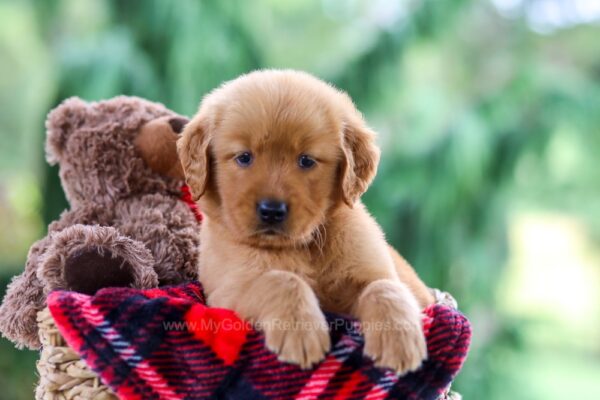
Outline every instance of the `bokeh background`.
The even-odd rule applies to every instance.
[[[396,247],[406,256],[429,285],[452,292],[474,325],[472,352],[454,387],[468,399],[594,399],[600,392],[600,6],[599,0],[387,0],[131,1],[106,0],[0,1],[0,296],[12,275],[21,272],[29,245],[45,233],[46,225],[67,206],[55,170],[46,164],[43,150],[45,113],[69,95],[95,101],[121,94],[136,95],[161,102],[181,114],[193,114],[202,96],[221,82],[260,67],[286,67],[309,71],[349,92],[378,134],[383,153],[379,175],[364,199]],[[0,338],[0,399],[32,399],[37,353],[15,350],[8,341]]]

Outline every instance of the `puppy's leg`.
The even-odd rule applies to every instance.
[[[416,299],[405,285],[399,281],[380,279],[369,283],[361,293],[355,307],[355,315],[361,320],[365,341],[364,353],[374,360],[377,366],[390,368],[401,374],[417,369],[427,356],[426,344],[421,325],[420,311]]]
[[[391,255],[394,262],[396,271],[400,280],[409,288],[411,292],[416,298],[420,308],[423,309],[435,302],[435,299],[431,291],[418,276],[411,266],[395,249],[390,246],[388,246]]]
[[[266,344],[269,349],[277,354],[280,360],[292,363],[298,364],[303,368],[308,368],[323,359],[330,346],[329,330],[315,294],[308,284],[295,274],[287,271],[272,270],[257,276],[243,291],[237,299],[235,309],[242,317],[252,322],[264,332]]]

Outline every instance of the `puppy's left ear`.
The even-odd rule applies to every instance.
[[[344,157],[341,168],[341,185],[342,197],[344,201],[348,206],[352,207],[369,186],[376,174],[378,164],[380,155],[380,150],[375,144],[376,133],[367,126],[359,112],[355,111],[345,123],[343,133],[343,141],[342,148]]]
[[[184,128],[181,136],[177,143],[177,149],[186,180],[191,190],[194,200],[197,201],[205,192],[208,184],[210,160],[209,157],[209,143],[210,141],[208,129],[205,123],[203,116],[197,114]]]

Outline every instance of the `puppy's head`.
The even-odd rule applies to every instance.
[[[309,243],[333,207],[344,203],[351,207],[367,188],[375,174],[380,151],[374,144],[374,134],[367,126],[348,96],[329,85],[305,73],[290,71],[265,70],[250,73],[225,84],[205,97],[197,114],[185,128],[178,144],[178,150],[187,181],[196,200],[202,198],[202,209],[209,217],[217,220],[236,237],[249,244],[279,247]]]

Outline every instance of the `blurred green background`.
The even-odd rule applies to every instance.
[[[206,91],[235,76],[262,67],[288,67],[309,71],[349,92],[378,133],[383,155],[379,173],[365,200],[395,246],[405,255],[429,285],[452,292],[474,325],[472,352],[454,387],[467,399],[596,399],[600,390],[600,24],[600,1],[588,0],[401,0],[121,1],[114,0],[0,1],[0,296],[12,275],[21,272],[29,245],[44,234],[46,225],[66,207],[56,170],[44,163],[44,115],[61,100],[74,94],[91,101],[128,93],[161,102],[177,112],[191,115]],[[35,352],[15,350],[9,342],[0,338],[0,399],[30,399],[35,382]]]

